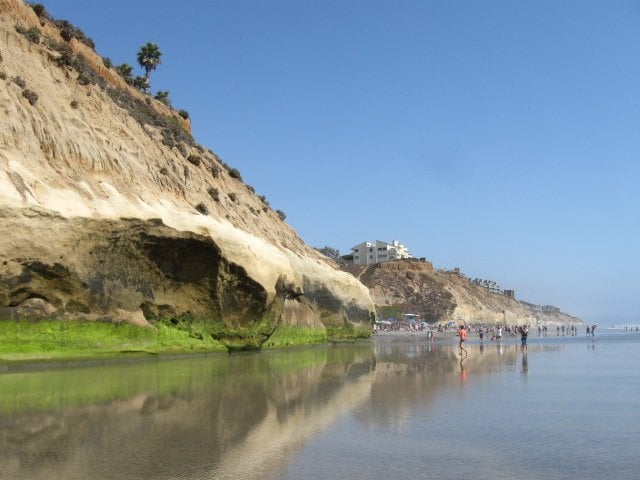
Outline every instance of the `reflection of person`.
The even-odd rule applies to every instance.
[[[463,324],[459,328],[459,333],[458,331],[459,338],[460,354],[461,356],[463,351],[464,351],[466,356],[468,355],[467,351],[464,347],[464,344],[467,339],[467,332]]]
[[[525,350],[523,350],[522,363],[522,373],[526,375],[528,372],[528,364],[527,351]]]
[[[460,375],[461,383],[463,383],[463,384],[467,381],[468,377],[468,373],[467,369],[464,365],[464,358],[460,358]]]

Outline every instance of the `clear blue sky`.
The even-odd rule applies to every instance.
[[[519,299],[558,306],[569,313],[595,320],[624,316],[640,321],[640,2],[540,2],[244,1],[53,0],[42,2],[54,17],[68,19],[95,40],[99,54],[134,65],[138,48],[147,41],[159,43],[164,62],[152,75],[152,92],[168,89],[174,106],[190,111],[196,140],[217,153],[276,208],[286,212],[288,221],[306,242],[314,246],[331,245],[346,254],[359,241],[400,239],[416,256],[428,258],[438,268],[460,267],[466,275],[488,278],[515,290]]]

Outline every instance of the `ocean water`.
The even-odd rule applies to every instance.
[[[583,334],[573,337],[537,337],[534,331],[524,353],[516,338],[507,338],[501,344],[470,338],[468,358],[461,358],[454,338],[439,338],[430,344],[424,335],[386,335],[363,343],[228,356],[221,355],[93,364],[38,365],[27,368],[5,367],[0,376],[0,479],[374,479],[407,478],[460,479],[640,479],[637,448],[640,444],[640,334],[602,329],[594,339]]]
[[[374,390],[369,398],[336,426],[314,439],[279,478],[324,478],[545,479],[640,479],[640,467],[637,449],[640,444],[640,335],[604,331],[592,339],[585,336],[530,338],[526,354],[521,351],[516,339],[507,339],[501,346],[486,341],[483,349],[476,343],[469,347],[470,356],[453,371],[441,370],[434,380],[427,371],[408,369],[407,374],[391,373],[384,382],[394,397],[381,403]],[[394,348],[402,351],[418,364],[428,358],[428,354],[399,339],[384,340],[394,345],[381,347],[387,354],[380,359],[392,358]],[[319,462],[324,465],[321,473],[314,468]]]

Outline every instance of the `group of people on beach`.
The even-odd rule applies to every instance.
[[[460,350],[460,355],[468,356],[468,352],[464,346],[468,336],[468,331],[464,324],[461,324],[458,329],[459,344]],[[523,325],[519,326],[516,326],[514,330],[515,334],[519,334],[521,341],[521,348],[524,352],[527,348],[527,341],[529,330],[528,325]],[[491,337],[492,342],[494,340],[498,342],[502,342],[502,326],[498,325],[495,329],[495,335]],[[482,326],[477,329],[481,344],[483,342],[484,336],[484,330]]]

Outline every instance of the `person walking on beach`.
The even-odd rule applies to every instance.
[[[594,324],[593,326],[592,324],[591,330],[592,338],[595,338],[595,330],[597,326]]]
[[[479,334],[480,341],[481,343],[483,342],[484,332],[483,328],[481,327],[480,327],[478,332]]]
[[[521,341],[521,347],[522,351],[527,350],[527,343],[528,329],[527,325],[524,325],[520,327]]]
[[[460,354],[462,357],[462,353],[464,350],[465,354],[465,358],[468,354],[468,351],[464,348],[464,344],[467,339],[467,332],[464,326],[465,325],[460,325],[458,333],[459,337]]]
[[[501,342],[502,336],[502,327],[500,326],[497,327],[496,340],[499,342]]]

